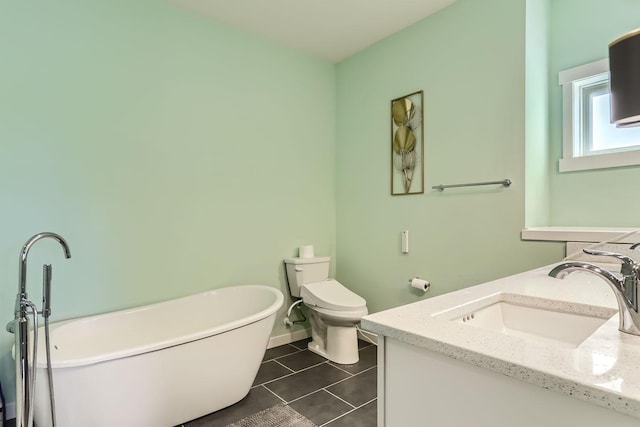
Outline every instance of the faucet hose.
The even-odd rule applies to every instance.
[[[30,310],[33,317],[33,344],[31,364],[29,366],[28,343],[27,346],[27,357],[25,369],[29,369],[30,383],[26,386],[28,387],[27,392],[29,395],[29,400],[30,404],[28,409],[27,424],[29,427],[33,425],[33,414],[36,380],[37,353],[38,345],[38,329],[39,325],[38,318],[38,312],[35,304],[31,301],[26,301],[25,303]]]
[[[54,394],[51,355],[49,325],[49,318],[51,314],[50,304],[51,302],[51,291],[52,269],[51,264],[45,264],[43,267],[43,296],[42,315],[44,319],[44,327],[47,375],[49,392],[52,427],[56,427],[55,399]]]
[[[47,368],[49,389],[50,405],[51,411],[52,427],[56,427],[56,422],[55,401],[54,392],[52,371],[51,354],[50,344],[49,321],[49,317],[47,314],[44,318],[44,329],[46,345],[46,350]]]
[[[301,323],[307,320],[306,318],[298,306],[302,304],[304,300],[300,299],[292,303],[292,305],[288,308],[286,318],[285,316],[284,322],[285,326],[290,327],[297,323]],[[302,317],[302,319],[292,321],[290,318],[292,311],[292,310],[297,307]]]

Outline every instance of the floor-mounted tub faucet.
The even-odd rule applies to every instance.
[[[640,336],[640,326],[639,299],[640,265],[631,258],[621,254],[610,252],[585,249],[582,251],[590,255],[613,257],[621,261],[621,279],[609,271],[593,264],[582,262],[568,262],[558,265],[549,272],[549,276],[561,279],[565,278],[569,274],[576,271],[585,271],[596,275],[604,279],[606,283],[610,285],[615,294],[619,308],[619,330],[626,333]]]
[[[26,289],[27,265],[28,254],[31,247],[39,240],[46,238],[51,238],[57,241],[63,248],[66,259],[71,257],[70,249],[64,238],[57,234],[49,232],[43,232],[33,236],[24,244],[19,257],[19,287],[15,305],[15,318],[7,326],[7,330],[15,334],[16,389],[16,427],[31,427],[33,420],[33,403],[37,344],[37,318],[38,312],[34,303],[28,300]],[[51,275],[51,265],[44,265],[43,295],[43,308],[41,312],[45,319],[45,325],[48,326],[48,317],[50,313]],[[29,345],[30,337],[28,314],[34,315],[34,343]],[[52,416],[55,424],[54,406],[52,401]],[[33,356],[29,357],[29,348],[33,347]],[[49,378],[50,391],[52,400],[52,382]],[[48,365],[50,362],[50,355],[47,351]],[[34,365],[30,367],[30,360]]]

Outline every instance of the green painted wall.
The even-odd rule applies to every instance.
[[[562,129],[561,90],[557,83],[559,71],[608,57],[608,44],[619,36],[640,26],[640,2],[625,0],[551,0],[550,61],[550,160],[551,164],[550,189],[550,225],[571,226],[637,226],[640,222],[638,215],[640,208],[638,184],[640,177],[640,167],[632,167],[563,173],[558,173],[558,162],[562,153]]]
[[[451,6],[339,64],[337,68],[338,153],[337,160],[337,279],[365,298],[372,312],[440,294],[558,260],[562,255],[562,245],[542,242],[522,242],[519,237],[525,218],[525,96],[525,0],[459,0]],[[426,191],[424,195],[394,196],[389,195],[390,167],[390,100],[421,89],[425,92],[424,114]],[[432,185],[492,180],[510,178],[515,183],[508,189],[486,187],[438,192],[430,189]],[[407,289],[407,279],[417,275],[432,282],[432,289],[426,297]],[[410,254],[400,253],[400,231],[410,230]]]
[[[313,242],[318,253],[335,256],[335,66],[239,32],[158,1],[97,1],[20,2],[0,0],[0,237],[0,326],[12,319],[17,283],[19,250],[28,238],[39,231],[56,231],[68,240],[74,257],[67,261],[53,241],[40,241],[31,250],[29,273],[30,296],[39,303],[43,262],[53,263],[53,320],[121,309],[228,285],[256,283],[276,287],[287,293],[282,258],[296,255],[297,246]],[[0,333],[0,374],[9,402],[14,399],[12,385],[11,334]],[[283,334],[282,309],[273,335]]]

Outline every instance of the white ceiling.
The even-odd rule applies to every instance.
[[[388,36],[453,3],[456,0],[170,0],[171,2],[209,16],[220,22],[308,53],[314,56],[334,62],[338,62]]]

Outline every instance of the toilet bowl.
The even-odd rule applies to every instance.
[[[328,278],[330,257],[317,257],[315,258],[293,258],[285,260],[287,268],[287,276],[292,296],[302,298],[303,303],[309,310],[309,319],[311,324],[312,340],[308,345],[309,350],[339,364],[352,364],[358,362],[359,358],[356,326],[368,312],[365,300],[361,297],[348,289],[336,280]]]

